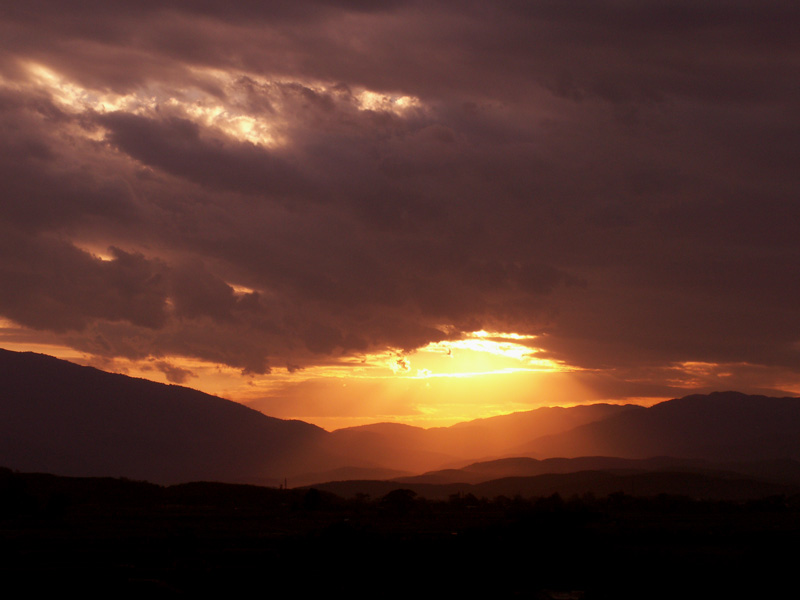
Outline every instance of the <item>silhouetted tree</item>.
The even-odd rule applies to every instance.
[[[414,505],[414,500],[417,495],[413,490],[403,488],[403,489],[394,490],[385,495],[381,500],[381,504],[386,508],[397,513],[404,514],[408,512]]]
[[[302,506],[304,510],[316,510],[320,508],[322,503],[322,495],[319,490],[311,487],[305,494],[303,498]]]

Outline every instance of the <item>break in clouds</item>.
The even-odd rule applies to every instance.
[[[401,353],[480,330],[533,334],[538,356],[614,377],[596,383],[609,398],[679,382],[754,389],[799,389],[800,358],[800,170],[799,9],[795,2],[496,2],[336,1],[251,3],[33,0],[0,7],[0,315],[29,339],[56,341],[97,357],[153,358],[178,381],[191,374],[169,363],[170,356],[198,358],[258,373],[320,365],[389,350]]]

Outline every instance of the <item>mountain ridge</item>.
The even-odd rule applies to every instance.
[[[168,385],[85,367],[42,354],[14,352],[0,349],[0,464],[17,470],[81,476],[120,476],[166,484],[197,480],[278,485],[290,478],[293,485],[311,484],[342,476],[421,479],[435,477],[430,472],[451,468],[451,474],[438,476],[476,478],[474,462],[512,457],[519,461],[542,457],[549,469],[558,471],[558,460],[604,456],[622,460],[668,456],[678,460],[800,460],[800,400],[724,392],[673,399],[651,406],[598,404],[569,407],[549,407],[456,424],[447,428],[422,429],[400,424],[376,424],[330,432],[301,420],[273,418],[243,405],[182,386]]]
[[[752,459],[800,458],[800,440],[796,434],[800,429],[800,398],[790,397],[775,398],[732,391],[724,391],[703,395],[695,394],[658,403],[642,411],[615,415],[604,420],[586,424],[569,431],[541,437],[524,447],[522,451],[549,456],[570,457],[600,455],[630,458],[645,458],[658,455],[716,460],[741,460]]]
[[[262,474],[285,470],[289,460],[302,462],[310,447],[317,446],[327,431],[299,420],[286,421],[268,416],[242,405],[183,386],[168,385],[111,373],[34,353],[15,353],[4,350],[0,353],[1,409],[0,430],[0,456],[9,466],[25,470],[45,470],[63,474],[124,476],[166,482],[214,477],[224,481],[257,480]]]

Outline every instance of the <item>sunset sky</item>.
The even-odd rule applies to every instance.
[[[795,1],[600,0],[584,1],[315,0],[228,3],[208,0],[27,0],[0,4],[0,348],[42,352],[108,370],[192,387],[244,403],[274,417],[303,419],[329,429],[381,420],[432,426],[544,406],[604,401],[649,403],[698,391],[726,390],[800,396],[800,5]]]

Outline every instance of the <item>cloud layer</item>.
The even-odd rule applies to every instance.
[[[800,260],[797,150],[800,146],[800,89],[796,84],[800,9],[793,2],[498,2],[335,1],[258,3],[85,1],[64,3],[34,0],[0,8],[0,316],[96,357],[199,358],[258,374],[322,365],[386,350],[405,352],[481,329],[534,335],[542,356],[609,376],[595,385],[611,398],[635,387],[730,381],[743,389],[800,389]],[[159,368],[181,382],[190,372],[161,361]]]

